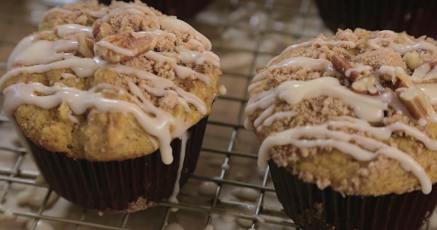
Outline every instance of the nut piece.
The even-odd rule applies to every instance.
[[[401,67],[394,67],[394,77],[391,79],[396,89],[401,88],[410,88],[414,86],[414,85],[410,77],[405,72]]]
[[[416,69],[415,70],[411,78],[412,78],[412,81],[416,83],[422,83],[422,82],[427,80],[436,79],[437,77],[437,62],[435,61],[431,62],[426,62],[421,65]]]
[[[337,55],[332,55],[331,60],[332,63],[334,68],[339,72],[345,76],[346,76],[346,71],[349,69],[353,68],[353,67],[349,61]],[[351,72],[349,77],[353,81],[355,81],[359,76],[360,75],[356,72]]]
[[[429,97],[425,94],[419,88],[413,87],[411,88],[401,88],[396,90],[396,92],[399,98],[407,108],[410,113],[412,117],[418,120],[423,119],[427,119],[434,111]]]
[[[95,39],[95,41],[99,41],[103,38],[108,36],[112,34],[113,32],[111,25],[105,22],[96,22],[96,23],[94,27],[92,32]]]
[[[78,52],[83,56],[87,58],[93,58],[94,56],[94,50],[93,52],[94,43],[90,38],[86,37],[84,33],[80,33],[76,35],[76,38],[78,42]]]
[[[94,49],[97,56],[108,62],[113,63],[117,63],[128,60],[141,55],[149,51],[149,50],[153,50],[156,44],[156,38],[153,36],[141,35],[137,33],[133,32],[123,33],[109,36],[96,43]]]
[[[333,55],[331,58],[331,62],[332,62],[334,68],[345,76],[347,77],[353,82],[370,74],[371,73],[369,69],[370,67],[365,66],[354,68],[351,63],[347,60],[337,55]]]
[[[419,58],[419,54],[416,52],[409,52],[403,56],[403,59],[407,66],[411,69],[415,69],[420,66],[423,62],[424,61]]]
[[[376,81],[375,77],[370,75],[359,79],[356,81],[352,83],[351,87],[354,92],[361,94],[365,94],[376,95],[379,93],[376,85]]]

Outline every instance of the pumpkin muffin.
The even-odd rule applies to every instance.
[[[128,3],[113,1],[110,6],[98,5],[97,0],[51,9],[45,16],[39,31],[23,39],[14,50],[8,62],[8,71],[0,80],[0,86],[5,97],[4,109],[8,117],[16,126],[46,180],[54,191],[68,200],[85,208],[110,212],[135,212],[154,205],[164,199],[175,202],[179,189],[187,180],[189,175],[194,171],[203,138],[207,117],[211,112],[212,103],[217,96],[226,91],[217,84],[220,73],[220,59],[211,51],[211,44],[209,40],[186,23],[174,17],[164,15],[140,2]]]
[[[414,230],[419,228],[437,204],[437,115],[435,111],[437,103],[437,46],[433,39],[422,37],[417,39],[406,34],[389,31],[339,30],[334,37],[319,36],[314,39],[291,46],[268,63],[266,67],[259,70],[249,88],[251,96],[246,109],[247,118],[245,126],[254,131],[261,144],[259,152],[259,167],[269,166],[278,197],[288,215],[303,229],[360,229],[397,229]]]

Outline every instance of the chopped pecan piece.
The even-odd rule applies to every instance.
[[[422,82],[427,80],[436,79],[437,77],[437,61],[432,61],[434,62],[426,62],[421,65],[417,68],[415,70],[413,74],[412,79],[415,83],[422,83]]]
[[[78,52],[82,55],[87,58],[93,58],[94,56],[94,50],[93,52],[94,43],[90,38],[86,37],[84,33],[80,33],[76,35],[76,38],[78,42]]]
[[[409,88],[414,86],[414,85],[410,77],[405,72],[401,67],[394,67],[394,77],[392,78],[392,82],[396,89],[401,88]]]
[[[96,22],[95,27],[94,25],[93,30],[92,32],[96,42],[112,34],[113,32],[111,25],[106,22]]]
[[[413,87],[411,88],[400,88],[396,90],[396,92],[399,98],[407,108],[410,113],[412,117],[418,120],[423,119],[427,119],[434,111],[429,97],[425,94],[419,88]]]
[[[357,80],[352,83],[351,87],[354,92],[361,94],[365,94],[376,95],[379,93],[376,84],[376,80],[374,76],[370,75],[365,77],[364,77]]]
[[[333,55],[331,58],[331,62],[332,62],[334,68],[345,76],[349,78],[352,82],[354,82],[370,74],[372,72],[368,69],[364,68],[363,67],[361,71],[357,69],[361,67],[354,68],[350,62],[344,58],[341,57],[337,55]]]
[[[100,41],[95,44],[95,48],[96,56],[102,57],[102,59],[111,63],[116,63],[128,60],[141,55],[149,51],[149,50],[153,50],[156,44],[156,37],[148,35],[143,35],[133,32],[128,33],[124,33],[113,35],[106,37]]]

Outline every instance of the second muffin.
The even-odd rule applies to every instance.
[[[437,47],[434,39],[416,39],[408,35],[385,31],[374,31],[358,30],[339,30],[335,36],[327,38],[322,35],[315,39],[291,46],[258,72],[249,88],[251,96],[246,109],[247,116],[246,127],[254,130],[261,144],[258,163],[262,167],[269,165],[277,194],[288,215],[303,229],[346,229],[350,230],[381,229],[388,230],[399,229],[418,230],[437,203],[437,116],[435,110],[437,102],[437,67]]]

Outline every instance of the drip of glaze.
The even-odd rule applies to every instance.
[[[425,94],[429,96],[433,105],[437,105],[437,85],[434,83],[425,83],[421,84],[416,84],[416,87],[420,88]]]
[[[220,95],[225,95],[227,92],[227,90],[225,86],[223,85],[222,84],[219,88],[219,91]]]
[[[33,229],[36,230],[55,230],[55,228],[49,223],[44,220],[38,220],[35,228]],[[30,219],[26,224],[26,230],[31,230],[33,225],[34,219]]]
[[[258,199],[260,192],[252,188],[236,188],[232,193],[234,196],[241,200],[250,201],[255,201]]]
[[[214,197],[214,196],[216,193],[218,185],[216,183],[208,181],[203,181],[199,186],[198,191],[199,195],[207,197]]]
[[[47,193],[47,189],[33,186],[34,187],[29,187],[19,193],[18,194],[16,198],[17,203],[21,206],[23,206],[27,205],[33,208],[39,208],[44,200],[45,197]],[[56,202],[58,200],[59,196],[53,192],[52,192],[47,202],[47,207],[49,207],[53,206]]]
[[[12,66],[14,61],[17,57],[19,55],[26,49],[30,46],[31,46],[33,42],[37,40],[38,37],[35,35],[31,35],[24,38],[19,42],[10,55],[7,62],[7,68],[8,72],[10,70]]]
[[[185,157],[186,152],[186,148],[187,142],[190,137],[190,133],[188,131],[184,133],[181,138],[181,149],[179,163],[176,180],[174,186],[173,191],[171,195],[168,199],[169,202],[174,203],[179,203],[177,199],[177,195],[179,194],[180,188],[180,183],[181,173],[183,168]],[[173,213],[174,212],[178,210],[177,208],[172,208]]]

